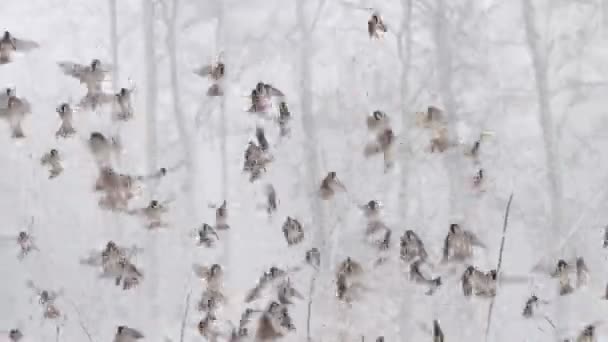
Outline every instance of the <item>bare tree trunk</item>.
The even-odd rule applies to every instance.
[[[547,58],[546,53],[546,49],[542,48],[539,40],[539,35],[535,27],[536,17],[535,9],[530,0],[522,0],[522,13],[524,21],[527,42],[532,60],[532,64],[534,71],[535,80],[539,110],[539,115],[543,136],[544,148],[546,156],[547,174],[551,207],[551,227],[556,235],[561,236],[561,212],[562,186],[560,178],[561,172],[558,157],[558,147],[554,142],[554,128],[550,101]],[[568,311],[558,307],[556,319],[567,319],[562,316]]]
[[[148,171],[152,172],[156,171],[157,165],[157,126],[157,80],[156,59],[154,22],[155,14],[154,3],[148,0],[142,0],[143,11],[144,39],[144,56],[146,63],[146,102],[145,111],[147,119],[147,143]]]
[[[109,4],[110,20],[110,40],[112,51],[112,86],[114,91],[118,90],[119,68],[118,38],[117,17],[117,0],[108,0]]]
[[[320,173],[319,160],[316,142],[318,141],[315,121],[313,113],[312,76],[312,66],[310,52],[313,45],[311,28],[307,25],[305,13],[305,3],[310,2],[306,0],[296,0],[296,12],[297,24],[301,33],[299,69],[300,75],[300,94],[302,125],[308,142],[306,152],[306,158],[309,171],[309,189],[316,189],[318,186]],[[312,222],[312,226],[316,228],[312,244],[320,250],[322,257],[322,269],[327,270],[332,266],[328,264],[328,253],[325,233],[323,208],[317,198],[311,198]],[[318,275],[319,271],[317,270],[311,279],[308,310],[308,317],[312,316],[314,292],[316,279]],[[307,339],[311,342],[311,322],[308,318],[307,327]]]
[[[445,0],[438,0],[436,6],[434,36],[436,47],[435,51],[439,93],[442,99],[446,114],[448,123],[448,130],[453,136],[455,129],[455,124],[457,120],[457,104],[452,89],[453,76],[452,65],[452,50],[448,35],[450,30],[448,26],[449,20],[447,16]],[[462,192],[462,158],[449,151],[444,157],[443,161],[447,174],[449,184],[448,197],[448,201],[450,208],[450,218],[459,216],[463,213]]]
[[[157,60],[155,50],[155,14],[154,3],[149,0],[142,0],[143,13],[144,49],[144,56],[146,67],[146,102],[145,111],[147,118],[147,141],[146,145],[147,153],[148,171],[152,172],[156,171],[157,165],[157,136],[156,125],[157,117],[156,113],[157,109],[157,75],[156,64]],[[148,252],[148,257],[146,265],[148,288],[148,296],[151,300],[151,306],[152,324],[155,324],[158,319],[160,312],[160,308],[158,296],[159,283],[160,279],[158,269],[157,241],[152,233],[146,236],[145,248]]]

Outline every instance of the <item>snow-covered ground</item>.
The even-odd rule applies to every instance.
[[[236,322],[247,305],[242,300],[264,270],[273,265],[285,268],[303,264],[306,249],[320,247],[323,261],[318,273],[308,266],[293,275],[292,282],[306,297],[291,308],[297,329],[283,339],[297,341],[371,341],[381,334],[389,341],[431,341],[430,326],[438,318],[448,341],[550,341],[577,334],[587,324],[607,317],[608,301],[602,299],[608,278],[602,239],[608,205],[607,153],[608,27],[606,0],[567,1],[547,0],[480,1],[214,0],[117,0],[99,1],[75,0],[4,0],[0,6],[0,24],[17,37],[37,41],[41,48],[16,56],[12,63],[0,66],[0,86],[11,86],[32,103],[33,113],[24,120],[25,139],[13,140],[4,121],[0,127],[0,212],[3,218],[0,272],[0,330],[21,329],[28,341],[111,341],[119,324],[142,330],[146,341],[179,341],[185,307],[190,306],[182,341],[201,341],[196,325],[205,316],[195,306],[205,285],[192,272],[192,263],[220,263],[224,268],[227,303],[218,313],[218,319]],[[511,192],[513,196],[501,267],[503,277],[518,276],[519,283],[499,282],[488,337],[486,333],[490,299],[463,297],[459,281],[463,266],[450,273],[440,264],[434,271],[443,275],[444,284],[433,297],[424,295],[425,288],[408,281],[407,266],[399,258],[399,238],[406,229],[414,229],[425,243],[431,259],[438,262],[449,223],[457,222],[478,234],[488,248],[477,250],[471,263],[484,271],[497,267],[505,208]],[[91,132],[119,133],[126,149],[116,167],[124,173],[143,174],[186,161],[186,166],[149,185],[129,205],[142,208],[152,199],[173,200],[168,215],[169,229],[148,232],[139,218],[100,209],[93,188],[98,171],[85,143]],[[94,57],[116,65],[107,92],[135,85],[135,118],[127,123],[112,124],[107,110],[77,112],[74,119],[77,135],[68,139],[54,138],[61,121],[54,109],[63,101],[77,102],[86,91],[78,81],[61,73],[56,62],[67,61],[88,64]],[[108,240],[144,248],[132,261],[144,271],[144,281],[126,292],[78,261],[94,250],[101,250]],[[276,125],[247,114],[248,94],[258,81],[270,82],[284,92],[294,118],[292,137],[280,140]],[[377,109],[387,112],[399,140],[396,169],[384,174],[381,158],[364,159],[362,150],[370,138],[365,125],[366,116]],[[557,296],[557,280],[529,271],[540,260],[552,266],[559,257],[570,259],[584,257],[591,272],[591,283],[568,296]],[[384,203],[383,218],[394,234],[387,263],[374,267],[377,251],[362,239],[366,222],[357,205],[375,198]],[[450,133],[463,145],[441,153],[428,153],[430,132],[415,124],[415,114],[433,104],[450,112]],[[258,123],[266,127],[275,160],[261,180],[252,184],[242,172],[243,152]],[[366,292],[350,308],[335,299],[334,269],[347,255],[364,264]],[[208,206],[226,199],[228,203],[230,231],[222,231],[216,248],[197,247],[192,233],[204,222],[214,223],[216,213]],[[211,83],[191,71],[212,61],[221,51],[227,67],[224,98],[209,98],[204,95]],[[58,321],[45,320],[28,280],[42,288],[63,291],[56,304],[66,317]],[[485,130],[495,134],[482,142],[480,159],[484,172],[483,193],[471,187],[478,167],[461,153]],[[327,171],[335,171],[349,191],[321,203],[315,192]],[[287,215],[302,221],[306,236],[303,243],[288,248],[280,229]],[[53,147],[63,155],[65,171],[53,180],[38,160]],[[374,7],[383,15],[389,31],[381,40],[369,40],[366,24]],[[14,235],[30,227],[39,249],[20,261]],[[279,209],[270,220],[262,209],[265,183],[273,183],[279,198]],[[530,320],[521,316],[525,300],[533,293],[547,301]],[[310,278],[316,277],[307,333]],[[270,299],[269,295],[249,305],[263,309]],[[608,327],[598,326],[598,336],[608,336]],[[173,6],[177,6],[175,25],[171,30]]]

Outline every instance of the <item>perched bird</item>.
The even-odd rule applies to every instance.
[[[132,94],[135,89],[129,89],[122,87],[114,96],[113,107],[113,118],[116,120],[127,121],[133,118],[134,114],[132,103]]]
[[[411,280],[417,283],[429,286],[429,290],[425,293],[428,295],[432,295],[442,284],[441,277],[430,278],[423,274],[421,268],[423,261],[418,259],[410,264],[409,276]]]
[[[111,158],[112,154],[118,156],[122,149],[122,145],[118,137],[107,138],[101,133],[96,131],[91,133],[88,142],[88,147],[96,161],[100,167],[105,167],[109,166],[111,162]]]
[[[218,289],[207,288],[203,293],[201,298],[198,304],[198,310],[204,312],[216,312],[219,308],[219,307],[227,302],[226,298]]]
[[[19,342],[24,336],[20,329],[14,328],[12,329],[10,329],[8,335],[10,341],[13,342]]]
[[[300,222],[296,219],[292,218],[289,215],[281,228],[288,246],[291,246],[300,243],[304,238],[304,231],[302,226]]]
[[[254,88],[251,93],[251,100],[252,104],[248,112],[266,112],[270,107],[272,102],[272,97],[284,97],[283,92],[269,84],[258,82]]]
[[[379,215],[381,208],[382,210],[382,205],[379,201],[375,200],[371,200],[367,202],[367,203],[360,206],[364,214],[367,218],[375,218]]]
[[[378,12],[373,12],[375,13],[372,13],[371,17],[368,21],[368,29],[369,37],[378,39],[382,36],[380,35],[387,32],[387,28],[382,19],[382,18]]]
[[[144,337],[144,335],[139,331],[133,328],[121,325],[122,326],[118,326],[115,335],[113,342],[133,342],[139,339],[145,338]]]
[[[400,241],[400,255],[403,260],[407,262],[417,259],[424,261],[429,257],[425,249],[424,243],[422,241],[413,230],[407,230],[401,238]]]
[[[132,179],[116,172],[112,167],[102,167],[95,185],[95,191],[104,191],[106,196],[99,201],[99,205],[104,208],[115,210],[123,210],[127,208],[127,203],[133,196],[131,191]]]
[[[99,95],[103,94],[102,89],[102,83],[107,80],[109,73],[112,69],[111,65],[102,62],[98,59],[93,59],[88,66],[72,62],[64,61],[58,63],[58,66],[65,75],[78,79],[81,84],[85,84],[87,88],[87,93],[85,98],[94,99]]]
[[[359,263],[355,261],[350,257],[348,257],[338,265],[337,273],[339,274],[343,274],[349,277],[354,276],[358,276],[362,274],[363,272],[363,268],[360,263]]]
[[[67,138],[75,134],[76,132],[73,126],[73,110],[68,103],[62,103],[56,108],[56,112],[57,112],[61,120],[61,125],[56,133],[56,137],[60,137]]]
[[[38,247],[33,236],[27,232],[21,230],[16,237],[16,241],[19,246],[20,250],[18,256],[17,255],[18,260],[22,260],[32,251],[39,251]]]
[[[203,223],[201,227],[197,230],[197,241],[198,245],[202,245],[209,248],[214,246],[215,242],[219,240],[219,236],[213,227],[206,223]]]
[[[340,181],[337,177],[336,172],[330,171],[322,181],[320,188],[320,194],[321,198],[326,200],[332,198],[337,190],[347,191],[345,187]]]
[[[6,107],[4,108],[0,108],[0,117],[8,121],[9,125],[11,129],[11,136],[14,138],[25,138],[22,127],[22,122],[25,116],[26,115],[31,113],[31,106],[29,102],[24,98],[20,98],[12,94],[7,98]]]
[[[585,327],[582,332],[580,332],[576,339],[576,342],[597,342],[596,326],[592,324],[590,324]]]
[[[442,126],[434,129],[433,132],[433,136],[430,141],[430,152],[432,153],[436,151],[440,152],[440,153],[445,151],[449,148],[456,145],[452,140],[451,142],[448,132],[447,128]]]
[[[588,268],[583,258],[584,257],[578,257],[576,260],[576,287],[579,288],[584,286],[588,284],[590,276]]]
[[[443,253],[443,263],[452,259],[461,261],[472,256],[474,246],[483,247],[485,248],[485,246],[474,233],[463,229],[457,224],[451,224],[447,235],[444,242]]]
[[[395,134],[391,128],[385,128],[377,134],[376,140],[367,144],[364,149],[364,156],[367,158],[383,152],[385,170],[390,169],[393,165],[394,154],[392,148],[394,146],[395,138]]]
[[[491,270],[486,273],[482,272],[473,266],[468,266],[461,278],[463,293],[466,296],[471,296],[472,294],[479,296],[492,297],[496,295],[496,290],[497,274],[496,270]]]
[[[360,282],[354,279],[345,273],[336,273],[336,295],[337,299],[346,303],[350,303],[354,300],[360,298],[362,291],[366,289]]]
[[[164,227],[169,226],[162,219],[162,215],[170,211],[167,205],[170,201],[165,201],[162,203],[157,200],[151,200],[146,207],[130,210],[127,213],[131,215],[140,215],[144,217],[147,221],[147,228],[152,229]]]
[[[306,262],[314,267],[320,267],[320,262],[321,257],[319,249],[315,247],[313,247],[305,252],[305,260]]]
[[[479,187],[481,184],[483,180],[483,169],[479,169],[475,174],[473,178],[473,186],[475,187]]]
[[[257,145],[252,141],[250,141],[246,150],[244,154],[244,162],[243,171],[251,173],[250,174],[249,182],[253,182],[261,177],[262,173],[266,171],[266,167],[273,159],[273,157],[267,153],[263,151],[261,147]]]
[[[264,311],[259,319],[255,337],[257,341],[263,341],[277,339],[283,336],[289,332],[295,330],[295,326],[286,306],[285,306],[273,301],[269,304],[268,308]]]
[[[227,222],[228,214],[227,206],[227,202],[225,199],[217,209],[216,207],[216,224],[215,228],[219,230],[223,230],[231,228],[230,227]]]
[[[281,137],[285,137],[290,135],[291,131],[290,124],[292,116],[289,110],[286,102],[282,101],[279,104],[279,115],[278,120],[280,135]]]
[[[5,31],[0,42],[0,64],[6,64],[12,62],[12,57],[14,52],[27,52],[39,48],[39,44],[32,40],[20,39],[13,36],[9,31]]]
[[[57,149],[51,149],[50,151],[44,154],[41,158],[41,165],[49,165],[50,168],[49,173],[49,180],[56,177],[63,172],[63,167],[61,163],[61,159],[59,153]]]
[[[119,265],[121,272],[115,279],[115,285],[119,287],[122,281],[122,289],[127,290],[132,288],[139,284],[141,279],[143,278],[143,273],[132,263],[125,257],[119,259],[118,265]]]
[[[208,88],[207,92],[207,96],[223,96],[224,92],[221,85],[221,81],[224,79],[225,73],[225,64],[220,61],[216,61],[218,62],[208,65],[204,66],[194,70],[194,73],[202,77],[209,77],[214,83]]]
[[[527,299],[522,313],[522,316],[526,318],[530,318],[530,317],[534,316],[534,312],[537,307],[541,304],[548,304],[548,302],[546,301],[541,301],[536,295],[532,295],[531,297]]]
[[[574,291],[574,289],[571,284],[568,272],[570,267],[566,261],[562,259],[560,259],[557,264],[556,269],[552,276],[559,278],[559,295],[562,296],[570,294]]]
[[[444,342],[444,336],[443,332],[441,328],[438,320],[433,320],[433,342]]]
[[[390,122],[389,118],[385,112],[378,110],[376,110],[371,113],[371,115],[368,115],[366,120],[367,126],[370,131],[374,131],[380,129],[388,128],[390,123]]]
[[[208,289],[219,290],[222,286],[223,272],[222,267],[218,264],[213,264],[208,267],[197,264],[193,264],[193,270],[195,274],[206,282]]]
[[[56,305],[55,300],[63,294],[63,290],[57,291],[51,291],[38,288],[32,281],[27,281],[26,286],[34,291],[38,297],[38,303],[42,306],[43,310],[43,317],[47,319],[54,319],[59,318],[62,314]]]

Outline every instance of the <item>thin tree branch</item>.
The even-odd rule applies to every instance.
[[[500,279],[500,273],[503,257],[504,248],[506,237],[510,209],[513,197],[513,193],[511,193],[506,208],[504,217],[502,234],[497,266],[496,273],[497,271],[497,279]],[[488,310],[487,321],[485,333],[485,341],[488,341],[491,325],[494,305],[496,297],[492,297]]]
[[[185,328],[187,323],[188,313],[189,315],[190,300],[192,291],[191,288],[187,295],[186,299],[186,303],[184,313],[182,319],[180,331],[180,342],[184,342],[185,330]]]

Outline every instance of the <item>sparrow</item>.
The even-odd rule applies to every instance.
[[[462,229],[458,224],[451,224],[447,235],[444,241],[443,254],[443,261],[445,262],[452,259],[457,260],[463,260],[472,256],[472,248],[475,246],[485,248],[485,245],[479,240],[475,234],[467,230]]]
[[[223,96],[224,92],[220,84],[224,78],[225,74],[225,64],[219,60],[218,62],[213,64],[204,66],[194,70],[194,73],[202,77],[208,77],[214,82],[207,91],[207,96]]]
[[[579,256],[576,260],[576,287],[579,288],[584,286],[588,284],[590,276],[588,268],[583,258]]]
[[[133,196],[132,192],[130,191],[132,186],[132,179],[116,172],[112,167],[102,167],[95,185],[95,191],[104,191],[106,196],[99,201],[99,205],[102,207],[114,210],[118,209],[122,210],[127,208],[127,203]]]
[[[379,39],[382,33],[386,33],[387,32],[387,28],[378,12],[373,12],[375,13],[372,13],[371,17],[368,21],[368,29],[369,37]]]
[[[0,64],[6,64],[12,62],[12,56],[14,52],[27,52],[39,48],[39,44],[32,40],[20,39],[13,36],[9,31],[5,31],[1,40],[0,41]]]
[[[427,277],[422,273],[421,268],[423,261],[418,259],[410,264],[409,276],[411,280],[417,283],[429,286],[429,290],[425,293],[428,295],[432,295],[442,284],[441,277],[431,278]]]
[[[304,299],[303,295],[296,289],[292,286],[289,278],[287,278],[279,284],[277,288],[278,296],[278,300],[280,304],[286,305],[293,304],[292,300],[295,298],[302,300]]]
[[[574,290],[570,282],[568,271],[569,271],[569,267],[568,263],[564,260],[560,259],[557,264],[556,270],[551,276],[559,278],[559,292],[560,296],[571,294]]]
[[[321,257],[319,249],[315,247],[313,247],[305,252],[305,262],[316,268],[320,267],[320,259]]]
[[[530,317],[534,316],[534,311],[539,305],[540,304],[548,304],[548,302],[546,301],[541,301],[536,295],[532,295],[531,297],[527,299],[522,313],[522,316],[526,318],[530,318]]]
[[[89,65],[84,65],[67,61],[58,62],[58,66],[65,75],[78,79],[81,84],[85,84],[87,88],[87,93],[85,98],[90,98],[96,95],[103,94],[102,89],[102,83],[108,78],[109,72],[113,69],[110,65],[103,63],[98,59],[93,59]]]
[[[603,244],[603,248],[608,248],[608,225],[604,227],[604,233]]]
[[[345,187],[340,181],[337,177],[336,172],[330,171],[322,181],[320,188],[320,195],[322,199],[326,200],[332,198],[336,191],[339,190],[346,191]]]
[[[262,82],[258,82],[254,88],[251,93],[251,98],[252,104],[248,112],[265,112],[269,109],[271,105],[272,97],[284,97],[284,94],[278,89],[269,84],[266,84]]]
[[[401,238],[400,241],[400,255],[403,261],[409,262],[417,258],[418,260],[426,261],[428,257],[425,247],[422,241],[413,230],[407,230]]]
[[[42,166],[49,165],[50,169],[48,178],[51,179],[56,177],[63,172],[63,167],[61,164],[61,159],[59,153],[57,149],[52,149],[46,153],[42,156],[40,161]]]
[[[475,174],[473,178],[473,186],[475,187],[479,187],[481,184],[483,180],[483,169],[479,169]]]
[[[38,297],[38,302],[43,308],[43,317],[47,319],[55,319],[61,316],[61,311],[57,307],[55,303],[56,299],[63,294],[62,290],[58,292],[46,290],[41,289],[34,285],[33,281],[28,281],[26,284],[27,287],[33,289]]]
[[[376,342],[384,342],[385,340],[384,336],[379,336],[376,338]]]
[[[204,337],[210,341],[215,341],[220,335],[216,329],[216,325],[217,319],[214,313],[209,312],[203,319],[201,319],[197,325],[197,329],[200,335]]]
[[[13,342],[19,342],[24,336],[20,329],[14,328],[12,329],[10,329],[9,332],[8,336],[10,341]]]
[[[278,339],[290,331],[296,330],[286,306],[284,306],[274,301],[269,304],[267,309],[262,314],[258,322],[258,327],[256,333],[256,340],[261,341]]]
[[[576,337],[576,342],[597,342],[596,329],[595,325],[587,325],[580,334]]]
[[[148,229],[152,229],[164,227],[168,227],[167,223],[163,222],[161,216],[169,211],[168,205],[169,201],[165,201],[162,203],[157,200],[151,200],[146,207],[130,210],[127,213],[131,215],[142,215],[148,221],[147,226]]]
[[[215,312],[222,305],[226,303],[227,299],[219,290],[209,288],[204,291],[200,300],[198,304],[198,310],[202,312]]]
[[[273,266],[269,268],[269,270],[264,272],[257,282],[255,287],[249,290],[245,298],[245,302],[248,303],[257,299],[261,296],[262,293],[270,284],[282,279],[288,275],[288,271],[282,270],[275,266]]]
[[[377,134],[376,140],[367,144],[364,149],[364,156],[367,158],[383,152],[385,171],[389,169],[393,166],[393,154],[392,147],[394,146],[395,138],[395,134],[391,128],[386,128]]]
[[[120,268],[120,274],[116,276],[115,281],[115,285],[119,287],[122,281],[122,289],[127,290],[132,288],[139,284],[141,279],[143,278],[143,273],[133,264],[126,258],[122,256],[119,260],[118,264]]]
[[[289,215],[281,228],[288,246],[291,246],[299,243],[303,241],[304,237],[304,231],[300,222],[296,219],[292,219]]]
[[[261,177],[262,173],[266,171],[266,165],[273,160],[272,156],[264,152],[261,147],[257,145],[252,141],[250,141],[246,150],[244,154],[244,162],[243,171],[251,173],[250,174],[249,182],[253,182]]]
[[[228,217],[227,204],[226,200],[224,200],[220,206],[216,209],[216,229],[221,230],[229,229],[230,227],[226,222]]]
[[[390,122],[389,118],[385,112],[380,110],[376,110],[371,113],[372,114],[367,116],[366,121],[368,130],[375,131],[379,129],[383,129],[389,127]]]
[[[219,236],[213,227],[206,223],[203,223],[201,227],[197,230],[197,239],[198,245],[202,245],[209,248],[214,246],[216,241],[219,240]]]
[[[16,240],[20,248],[20,252],[18,256],[18,260],[23,260],[30,252],[34,250],[39,251],[39,249],[36,244],[33,236],[24,231],[18,233]]]
[[[115,335],[113,342],[133,342],[139,339],[145,338],[144,337],[144,336],[140,331],[136,330],[136,329],[120,325],[122,326],[118,326]]]
[[[61,119],[61,125],[54,136],[59,137],[67,138],[73,136],[76,132],[73,126],[73,110],[68,103],[63,103],[56,107],[56,111]]]
[[[91,133],[88,142],[88,147],[97,163],[99,167],[106,167],[110,165],[110,158],[112,154],[118,155],[122,149],[121,143],[118,137],[107,138],[101,133],[96,131]]]
[[[362,290],[365,290],[365,287],[359,282],[353,279],[344,273],[337,273],[336,276],[336,296],[339,300],[349,304],[354,300],[359,298]]]
[[[360,263],[359,263],[355,261],[350,257],[348,257],[338,265],[337,273],[339,274],[343,274],[349,277],[361,275],[363,273],[363,269]]]
[[[375,200],[371,200],[364,204],[360,206],[360,207],[364,214],[367,218],[375,218],[379,215],[381,208],[382,210],[382,205],[379,201]]]
[[[25,138],[22,127],[22,122],[25,116],[26,115],[31,113],[31,106],[29,102],[24,98],[20,98],[14,95],[10,95],[7,99],[6,106],[5,108],[0,108],[0,117],[8,121],[9,125],[11,129],[11,136],[14,138]]]
[[[264,128],[260,126],[257,126],[256,129],[255,133],[257,141],[259,146],[263,152],[267,152],[269,148],[269,144],[267,139],[265,135]]]
[[[277,208],[277,204],[278,204],[276,192],[273,185],[271,184],[267,184],[265,188],[266,196],[266,210],[268,214],[268,215],[272,215],[272,213],[276,212]]]
[[[448,131],[446,127],[440,127],[433,130],[433,136],[430,141],[430,152],[433,153],[436,151],[440,152],[440,153],[445,151],[450,147],[455,146],[455,143],[450,140],[448,135]]]
[[[438,320],[433,320],[433,342],[444,342],[444,336],[443,332],[441,328]]]
[[[222,286],[223,272],[222,267],[218,264],[213,264],[208,267],[197,264],[193,264],[193,270],[196,275],[202,279],[207,283],[207,288],[213,290],[220,290]]]
[[[279,104],[279,115],[278,120],[280,135],[281,137],[285,137],[290,135],[291,131],[290,124],[292,116],[289,110],[286,102],[282,101]]]
[[[473,294],[477,296],[485,296],[492,297],[496,295],[496,288],[497,274],[496,270],[490,270],[489,272],[485,273],[472,266],[468,266],[461,278],[463,293],[467,297]]]
[[[114,95],[113,107],[114,105],[113,111],[114,119],[122,121],[128,121],[133,118],[134,112],[132,106],[132,94],[135,89],[128,89],[123,87]]]
[[[110,240],[107,243],[104,249],[101,254],[102,277],[114,277],[114,278],[122,273],[122,267],[119,262],[126,257],[127,260],[143,249],[133,246],[130,248],[122,247],[118,246],[115,242]]]

